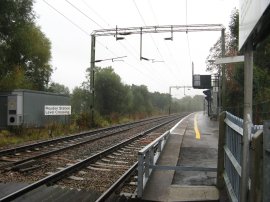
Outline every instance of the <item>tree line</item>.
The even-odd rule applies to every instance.
[[[269,36],[255,48],[253,58],[254,56],[253,87],[253,120],[255,124],[262,124],[262,121],[270,118],[270,73],[269,75],[270,67],[270,36]],[[242,117],[243,116],[244,96],[244,63],[237,63],[235,64],[227,64],[225,73],[226,83],[226,99],[223,103],[223,109],[229,111],[237,116]],[[240,55],[244,54],[238,51],[239,31],[239,13],[237,9],[234,9],[230,17],[229,25],[229,29],[226,35],[226,52],[225,56],[232,56]],[[210,50],[210,53],[206,60],[207,66],[207,70],[211,71],[216,70],[220,67],[211,63],[208,61],[216,58],[221,57],[221,48],[220,50],[221,39],[219,39],[213,46]]]
[[[50,77],[52,73],[52,69],[49,63],[51,58],[51,45],[49,40],[35,23],[36,16],[33,10],[33,0],[1,0],[0,3],[0,79],[0,90],[4,91],[20,88],[39,90],[45,90],[48,85]]]
[[[53,70],[50,63],[51,57],[51,45],[50,41],[36,24],[35,21],[37,17],[33,9],[34,0],[0,0],[0,91],[10,91],[14,89],[25,89],[54,92],[69,95],[71,96],[72,111],[74,120],[80,125],[85,126],[89,125],[90,102],[91,94],[89,86],[89,69],[86,71],[87,77],[80,87],[76,87],[71,94],[67,87],[63,85],[50,80]],[[172,113],[187,111],[201,110],[203,107],[203,96],[187,97],[180,99],[172,99],[169,94],[156,92],[152,93],[148,91],[147,86],[127,85],[122,83],[120,76],[116,74],[111,67],[103,68],[95,67],[95,113],[97,118],[97,122],[106,124],[120,119],[124,117],[128,118],[140,118],[156,114],[167,114],[170,106]]]
[[[9,91],[17,88],[55,92],[64,92],[65,94],[69,94],[69,89],[63,85],[50,81],[53,70],[50,63],[51,57],[51,43],[50,41],[36,24],[35,21],[37,17],[33,9],[34,1],[32,0],[1,0],[0,3],[0,91]]]
[[[95,105],[95,111],[98,122],[115,122],[124,117],[128,119],[141,118],[153,115],[162,114],[168,114],[170,106],[172,113],[198,111],[203,109],[203,104],[204,96],[197,95],[193,97],[187,96],[181,99],[171,98],[171,95],[165,93],[153,92],[149,92],[147,86],[143,85],[138,86],[136,85],[127,85],[122,82],[120,76],[115,73],[112,67],[100,68],[102,67],[95,67],[95,97],[94,101]],[[89,123],[90,113],[90,104],[91,94],[89,85],[90,83],[90,71],[88,68],[86,80],[81,86],[74,89],[71,96],[72,110],[78,121],[81,125]]]

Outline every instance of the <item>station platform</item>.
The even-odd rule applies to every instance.
[[[213,171],[217,167],[218,141],[218,122],[210,120],[208,116],[202,112],[199,112],[188,115],[179,122],[172,129],[166,144],[156,165],[167,166],[175,166],[190,167],[192,171],[166,170],[153,170],[150,178],[144,190],[142,199],[149,201],[219,201],[219,193],[216,187],[216,171]],[[200,168],[212,168],[212,171],[211,171],[200,170]],[[199,168],[196,172],[194,168]]]

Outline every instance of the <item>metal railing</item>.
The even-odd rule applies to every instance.
[[[220,189],[224,183],[225,185],[231,201],[236,202],[240,201],[240,188],[242,165],[241,159],[242,155],[242,149],[243,127],[243,120],[227,112],[223,112],[220,116],[219,137],[218,177],[218,181],[217,184]],[[262,137],[263,127],[262,125],[250,125],[251,137],[249,137],[251,147],[250,148],[250,153],[249,162],[250,168],[249,189],[255,186],[256,180],[253,180],[257,169],[256,166],[251,166],[260,158],[257,154],[261,147],[258,143],[258,139]],[[251,193],[250,195],[255,195]]]
[[[170,131],[165,132],[165,133],[145,147],[138,152],[138,174],[137,193],[137,197],[141,199],[143,192],[144,188],[152,172],[152,168],[150,168],[151,165],[155,165],[164,147],[168,137],[170,133]]]

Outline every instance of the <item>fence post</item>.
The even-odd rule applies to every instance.
[[[144,155],[139,153],[138,156],[139,157],[138,160],[138,174],[137,189],[137,194],[138,198],[141,198],[142,197],[143,189],[143,177],[144,179],[143,175],[144,171],[143,173],[144,167]]]
[[[226,117],[226,112],[222,112],[219,117],[219,132],[218,149],[218,157],[217,174],[217,186],[219,190],[222,190],[224,186],[223,172],[224,170],[224,152],[225,136],[226,126],[224,121]]]
[[[152,165],[154,164],[154,148],[151,148],[150,153],[150,155],[149,164]]]
[[[150,173],[149,170],[150,156],[150,151],[147,151],[145,154],[145,177],[148,178]]]
[[[161,140],[158,144],[158,152],[161,152],[162,150],[162,142]]]
[[[264,122],[263,133],[263,202],[269,202],[270,200],[270,194],[268,190],[269,190],[270,184],[270,122],[269,120]]]
[[[262,176],[263,160],[262,158],[263,154],[263,138],[262,131],[260,130],[253,136],[251,145],[252,147],[251,157],[250,161],[251,165],[251,182],[250,197],[250,201],[255,201],[253,202],[259,201],[257,202],[262,201]]]

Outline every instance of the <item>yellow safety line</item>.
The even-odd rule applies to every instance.
[[[200,132],[198,128],[197,119],[197,114],[195,114],[194,119],[194,130],[196,135],[196,139],[200,139]]]

